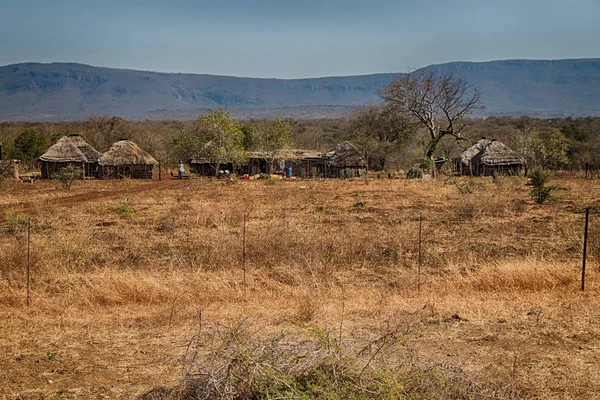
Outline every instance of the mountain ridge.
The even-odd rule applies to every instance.
[[[225,76],[208,74],[171,73],[91,66],[79,63],[40,63],[30,62],[0,66],[0,121],[46,121],[86,119],[93,114],[116,115],[132,119],[160,119],[175,115],[175,119],[190,119],[207,109],[222,108],[238,110],[238,114],[262,115],[256,110],[265,110],[264,115],[301,116],[305,118],[328,116],[360,106],[380,103],[377,91],[401,73],[379,73],[363,75],[284,79]],[[478,62],[455,61],[423,67],[463,77],[480,89],[486,109],[482,115],[527,115],[544,117],[565,116],[600,116],[600,58],[533,60],[522,59]],[[311,116],[310,108],[316,111]]]

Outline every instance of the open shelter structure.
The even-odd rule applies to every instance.
[[[490,140],[485,138],[468,148],[455,158],[455,163],[457,170],[460,175],[486,176],[501,175],[519,175],[526,171],[527,164],[525,159],[521,155],[514,151],[504,144],[496,140]]]
[[[99,169],[98,176],[103,179],[121,179],[126,177],[136,179],[152,179],[153,167],[159,163],[149,154],[143,150],[135,143],[129,140],[120,140],[112,145],[110,149],[103,154],[98,160]]]
[[[349,142],[342,142],[329,152],[325,154],[316,150],[289,149],[279,152],[274,158],[272,171],[269,171],[269,154],[262,151],[250,151],[246,153],[246,162],[240,168],[236,167],[230,162],[221,163],[218,167],[206,159],[195,159],[189,160],[192,171],[201,176],[214,176],[217,170],[226,170],[239,175],[247,174],[254,175],[262,173],[283,174],[288,177],[296,176],[304,178],[308,177],[343,178],[358,176],[367,168],[367,161],[362,152]]]
[[[293,176],[304,177],[320,177],[324,176],[325,161],[321,152],[313,150],[290,149],[281,152],[275,157],[271,173],[278,174],[284,174],[289,177]],[[258,151],[248,153],[248,164],[243,168],[242,173],[253,175],[260,173],[269,173],[269,163],[267,153]]]

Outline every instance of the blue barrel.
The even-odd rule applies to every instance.
[[[292,177],[292,167],[286,167],[285,169],[286,177]]]

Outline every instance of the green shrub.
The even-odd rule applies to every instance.
[[[354,203],[353,205],[355,208],[364,207],[365,204],[363,199],[361,198],[360,193],[355,193],[354,198]]]
[[[115,210],[119,216],[125,218],[129,218],[134,217],[135,213],[132,207],[127,203],[122,203],[117,205]]]
[[[22,213],[17,211],[11,211],[6,214],[5,218],[6,228],[9,233],[15,233],[24,232],[27,228],[29,217]]]
[[[541,205],[547,200],[551,199],[551,192],[556,188],[554,185],[546,186],[549,180],[549,174],[541,169],[537,168],[529,176],[530,180],[528,185],[532,186],[532,191],[531,189],[530,194],[536,202],[537,204]]]
[[[407,173],[407,178],[410,179],[419,179],[423,178],[423,170],[420,168],[416,166],[414,166],[410,168]]]
[[[82,176],[82,172],[81,168],[71,165],[64,167],[57,171],[53,176],[53,178],[59,181],[64,190],[70,190],[72,185],[74,181]]]
[[[469,194],[473,193],[476,189],[482,189],[486,186],[483,183],[471,181],[472,180],[468,180],[468,181],[464,183],[456,182],[455,184],[460,194]]]
[[[420,161],[420,167],[423,171],[427,172],[431,172],[435,168],[435,164],[433,160],[427,157],[423,157]]]

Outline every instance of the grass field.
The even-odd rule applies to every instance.
[[[432,181],[376,180],[241,181],[227,185],[208,179],[150,181],[78,182],[67,192],[52,182],[18,183],[5,181],[0,196],[0,321],[0,398],[132,398],[146,393],[145,398],[180,397],[190,386],[230,379],[219,388],[246,393],[257,386],[283,387],[291,399],[300,388],[289,376],[307,374],[323,388],[322,398],[344,398],[351,390],[372,398],[525,398],[588,399],[600,397],[600,277],[600,215],[591,214],[586,292],[579,291],[584,209],[598,210],[600,181],[571,177],[553,177],[557,199],[539,207],[531,200],[525,178],[441,178]],[[31,305],[26,307],[27,221],[31,216]],[[421,278],[418,291],[419,219],[422,214]],[[246,285],[243,267],[243,235],[246,215]],[[317,375],[315,371],[333,371],[333,375]]]

